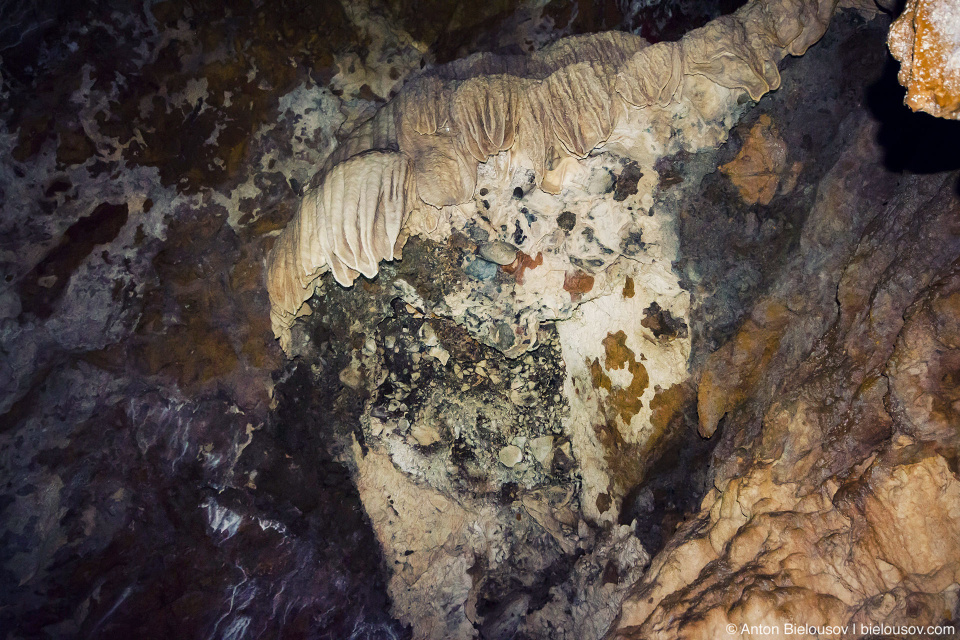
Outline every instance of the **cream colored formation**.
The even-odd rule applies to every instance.
[[[823,35],[837,0],[754,0],[738,10],[686,35],[681,41],[649,45],[640,37],[618,32],[567,38],[529,57],[501,57],[483,53],[427,72],[407,83],[397,96],[351,134],[326,161],[303,198],[298,213],[279,238],[267,262],[274,332],[285,345],[290,329],[324,273],[331,270],[338,283],[349,287],[358,275],[375,276],[380,261],[394,259],[406,236],[402,233],[411,213],[428,205],[440,209],[462,204],[475,196],[478,166],[493,156],[505,153],[510,167],[534,172],[536,187],[559,193],[572,166],[603,147],[650,165],[652,159],[666,151],[717,144],[725,138],[731,107],[744,95],[754,100],[780,85],[777,63],[787,54],[800,55]]]
[[[635,479],[597,433],[602,424],[630,451],[632,466],[656,441],[652,410],[658,392],[681,388],[689,376],[690,335],[659,339],[642,322],[653,301],[683,323],[689,320],[690,297],[671,267],[680,256],[674,209],[657,203],[658,160],[683,149],[692,152],[721,144],[750,103],[781,84],[777,65],[786,54],[800,55],[822,35],[836,7],[836,0],[756,0],[676,42],[651,45],[631,34],[613,33],[567,38],[531,56],[505,57],[482,53],[420,74],[334,150],[314,179],[297,215],[275,244],[268,270],[274,331],[288,349],[291,327],[327,270],[342,286],[377,273],[380,260],[394,260],[406,238],[417,233],[440,242],[455,229],[483,230],[492,245],[510,242],[539,265],[518,278],[480,279],[465,271],[479,259],[498,264],[475,235],[477,255],[463,256],[463,285],[435,300],[422,300],[414,285],[399,278],[392,285],[408,304],[454,320],[480,341],[516,358],[537,345],[540,322],[555,321],[565,369],[564,393],[570,414],[562,419],[563,447],[552,442],[539,457],[528,438],[514,437],[509,418],[489,421],[508,444],[473,443],[476,458],[488,461],[491,486],[513,483],[519,493],[516,505],[500,509],[462,487],[445,454],[427,448],[439,440],[438,423],[454,424],[468,430],[480,414],[478,396],[436,392],[423,402],[414,421],[374,418],[368,406],[360,420],[367,452],[353,451],[358,490],[391,571],[389,587],[395,617],[412,626],[416,638],[474,637],[477,625],[506,624],[514,616],[476,611],[488,576],[541,576],[557,558],[582,553],[566,588],[551,590],[549,603],[528,617],[529,596],[504,604],[520,613],[515,629],[529,637],[599,639],[607,631],[629,589],[645,571],[647,556],[628,526],[619,527],[620,505]],[[545,460],[554,448],[576,461],[579,487],[552,487]],[[376,345],[355,355],[367,376],[359,381],[353,365],[340,378],[374,386],[386,377]],[[612,192],[626,172],[624,158],[636,163],[626,199]],[[632,388],[638,374],[617,359],[627,353],[642,365],[647,384]],[[508,381],[501,406],[509,414],[520,403]],[[630,392],[636,411],[616,411],[615,401]],[[602,578],[612,557],[620,579],[611,583]],[[591,281],[584,289],[566,287],[571,274]],[[625,335],[619,356],[609,353],[612,336]],[[596,524],[617,535],[598,543]],[[607,386],[597,385],[595,370],[602,370]],[[487,637],[510,636],[487,627]],[[506,236],[521,229],[523,242]],[[558,226],[563,214],[574,226]]]

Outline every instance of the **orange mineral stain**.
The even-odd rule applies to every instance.
[[[563,288],[570,293],[571,299],[575,302],[581,300],[583,295],[593,289],[595,277],[578,270],[573,272],[566,272],[564,278],[564,283]]]

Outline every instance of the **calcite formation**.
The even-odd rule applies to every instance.
[[[891,26],[888,41],[889,50],[900,63],[899,81],[908,90],[904,102],[913,110],[926,112],[938,117],[960,119],[960,6],[949,0],[908,0],[901,14]]]
[[[329,270],[341,284],[350,285],[359,274],[374,276],[379,261],[392,259],[408,216],[419,210],[436,208],[440,213],[424,213],[434,227],[413,225],[409,233],[444,233],[460,207],[471,200],[477,191],[478,165],[494,163],[506,179],[529,172],[531,186],[559,192],[568,182],[575,164],[604,149],[638,162],[647,175],[657,157],[682,148],[692,150],[722,142],[742,96],[755,100],[780,84],[777,64],[786,54],[800,55],[822,35],[836,5],[834,0],[776,1],[758,0],[689,34],[678,42],[649,45],[640,37],[610,33],[564,40],[529,58],[480,55],[425,73],[406,84],[402,92],[359,128],[331,155],[313,182],[293,223],[285,230],[270,256],[268,278],[275,334],[287,345],[289,328],[315,290],[318,277]]]
[[[342,286],[381,274],[368,285],[370,309],[404,303],[383,321],[366,318],[363,345],[352,349],[339,380],[365,399],[352,458],[361,497],[386,555],[395,614],[421,638],[512,636],[599,638],[629,586],[642,572],[649,555],[631,531],[626,502],[693,397],[689,370],[692,347],[690,294],[673,267],[679,255],[677,194],[693,190],[706,165],[690,171],[691,182],[669,196],[663,194],[660,160],[670,154],[716,149],[748,105],[781,84],[778,63],[786,54],[800,55],[824,33],[835,2],[760,2],[750,4],[675,41],[650,45],[634,35],[614,33],[565,39],[530,57],[504,57],[482,54],[422,73],[334,151],[312,182],[293,221],[280,236],[267,264],[274,329],[288,353],[315,359],[314,331],[299,331],[293,321],[314,306],[324,311],[320,324],[353,323],[339,287],[306,305],[328,270]],[[767,203],[779,189],[792,190],[783,147],[768,121],[756,146],[774,149],[773,175],[757,189]],[[530,592],[556,564],[568,564],[577,578],[529,617]],[[455,342],[437,337],[452,320],[480,343],[514,360],[451,357]],[[401,247],[416,264],[383,269],[379,261],[398,257]],[[455,256],[434,261],[414,236]],[[513,582],[530,586],[527,592],[505,587]],[[622,543],[621,559],[605,558]],[[502,600],[493,611],[483,601]]]

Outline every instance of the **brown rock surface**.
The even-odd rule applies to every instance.
[[[957,345],[960,238],[960,204],[954,191],[955,174],[903,177],[897,188],[887,183],[873,123],[858,123],[853,115],[842,126],[846,149],[818,187],[816,204],[800,234],[800,250],[729,343],[708,358],[699,391],[701,431],[709,436],[726,413],[716,454],[716,477],[697,514],[684,523],[624,604],[610,638],[670,638],[787,637],[799,625],[848,627],[854,630],[824,629],[819,637],[861,637],[863,626],[890,625],[895,636],[909,635],[906,626],[951,624],[955,619],[960,563],[960,485],[957,475]]]

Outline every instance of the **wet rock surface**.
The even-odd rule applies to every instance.
[[[47,24],[43,13],[26,13],[21,46],[3,50],[2,285],[0,392],[3,510],[0,626],[8,637],[350,637],[396,637],[404,632],[389,613],[380,554],[347,469],[334,458],[332,418],[322,423],[283,398],[324,394],[285,371],[263,310],[262,255],[272,230],[284,221],[296,183],[309,179],[312,164],[334,144],[341,103],[326,86],[358,38],[349,21],[334,5],[303,7],[320,31],[288,14],[253,9],[224,17],[220,7],[159,2],[140,12],[95,2]]]
[[[0,628],[11,637],[331,637],[408,637],[390,612],[384,561],[348,468],[338,459],[341,430],[357,418],[355,403],[329,407],[342,383],[335,377],[322,386],[307,367],[286,366],[271,335],[262,272],[263,256],[317,163],[334,147],[340,124],[363,116],[389,95],[406,73],[434,59],[433,41],[415,40],[394,23],[388,7],[311,3],[276,9],[257,3],[224,12],[222,6],[165,2],[134,10],[103,2],[65,10],[44,2],[17,13],[17,2],[4,7],[4,39],[19,25],[21,38],[3,42],[2,218],[0,222],[0,444],[3,484]]]
[[[653,171],[609,153],[590,158],[581,191],[549,198],[526,183],[481,174],[473,204],[481,216],[440,241],[411,236],[400,259],[346,290],[327,280],[294,328],[288,358],[272,337],[262,261],[317,168],[342,135],[396,92],[410,71],[477,51],[520,53],[567,34],[610,28],[633,29],[651,41],[672,40],[739,3],[491,3],[469,7],[437,3],[434,22],[414,2],[307,3],[281,9],[256,3],[224,13],[219,4],[163,2],[133,11],[103,3],[23,17],[20,41],[3,40],[0,191],[0,626],[12,638],[478,638],[723,637],[726,624],[938,624],[956,621],[960,579],[957,462],[960,260],[957,159],[943,149],[958,133],[905,112],[883,46],[888,20],[843,13],[808,55],[781,63],[782,89],[743,107],[740,122],[725,145],[660,158]],[[521,317],[553,263],[540,240],[545,237],[581,262],[549,276],[560,297],[540,303],[534,322]]]

